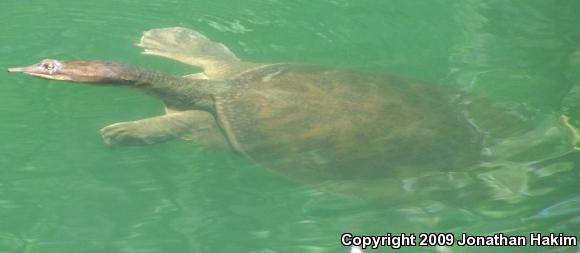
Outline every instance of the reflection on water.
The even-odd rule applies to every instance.
[[[327,181],[317,185],[306,185],[274,175],[237,156],[179,142],[136,148],[111,150],[103,147],[94,130],[120,120],[143,118],[161,113],[161,106],[154,100],[131,91],[49,83],[7,75],[0,80],[0,131],[3,141],[0,150],[0,252],[345,252],[338,242],[340,233],[367,234],[441,232],[488,234],[499,232],[522,235],[533,231],[577,235],[580,230],[579,156],[570,152],[569,131],[560,124],[559,111],[563,106],[574,122],[578,122],[577,95],[563,98],[570,88],[578,90],[579,5],[575,2],[525,1],[440,0],[424,3],[390,0],[388,4],[351,1],[254,1],[235,3],[228,1],[158,1],[144,4],[129,0],[72,3],[32,1],[24,3],[9,1],[0,2],[0,18],[5,28],[0,38],[0,66],[11,66],[47,57],[112,59],[181,74],[195,72],[186,66],[140,56],[134,46],[141,31],[156,27],[181,26],[192,27],[229,46],[243,58],[267,62],[303,62],[402,74],[454,86],[478,98],[464,97],[459,106],[473,114],[487,130],[485,162],[451,171],[413,169],[395,179]],[[404,252],[575,252],[578,248],[458,248],[404,248]],[[514,124],[497,125],[498,117],[517,118]],[[479,99],[489,99],[498,110],[482,106]]]

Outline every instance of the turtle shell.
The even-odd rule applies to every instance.
[[[258,163],[266,167],[303,180],[389,177],[398,169],[413,167],[424,167],[450,168],[469,161],[476,161],[481,149],[481,138],[475,128],[456,108],[447,94],[438,87],[419,81],[400,77],[347,71],[304,65],[279,64],[267,66],[245,72],[233,79],[240,85],[240,90],[232,95],[216,97],[216,110],[218,120],[233,147]]]

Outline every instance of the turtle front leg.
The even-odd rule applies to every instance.
[[[222,148],[226,146],[227,142],[221,133],[211,114],[203,111],[183,111],[155,117],[134,121],[116,123],[103,128],[100,132],[105,143],[110,146],[120,146],[137,145],[154,144],[170,140],[177,137],[189,139],[202,145]]]

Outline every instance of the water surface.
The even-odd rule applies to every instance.
[[[0,252],[103,252],[249,252],[253,253],[292,252],[347,252],[338,244],[341,232],[368,234],[438,232],[485,234],[500,232],[516,234],[535,232],[580,235],[580,171],[577,155],[531,165],[563,150],[537,150],[519,154],[518,159],[494,161],[468,170],[410,175],[405,181],[415,189],[402,201],[389,198],[355,198],[324,189],[341,186],[316,187],[294,182],[269,172],[235,155],[177,141],[152,146],[111,149],[102,144],[97,129],[112,123],[154,116],[164,112],[160,101],[133,90],[47,81],[1,72],[0,77]],[[143,2],[132,0],[71,1],[59,0],[49,1],[0,1],[0,68],[30,64],[43,58],[115,60],[179,74],[194,73],[198,69],[165,59],[141,55],[136,45],[142,32],[152,28],[179,26],[194,29],[226,45],[241,58],[259,62],[292,62],[318,64],[364,71],[404,75],[479,94],[499,103],[523,104],[540,115],[558,114],[563,96],[575,85],[580,85],[580,1],[502,1],[498,0],[376,1],[333,0],[321,1],[200,1],[170,0]],[[579,248],[406,248],[404,252],[577,252]],[[533,131],[512,145],[506,145],[502,152],[515,154],[530,147],[529,141],[545,139],[551,125],[540,120],[530,120]],[[392,196],[403,190],[392,186],[360,183],[360,187]]]

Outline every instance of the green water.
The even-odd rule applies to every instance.
[[[160,102],[134,90],[60,83],[0,72],[0,252],[81,252],[85,253],[138,252],[246,252],[250,253],[297,252],[347,252],[338,242],[341,232],[364,234],[439,232],[486,234],[497,232],[525,234],[530,232],[580,234],[580,170],[577,155],[531,166],[543,153],[523,154],[518,161],[494,161],[482,169],[430,175],[410,175],[407,181],[426,185],[417,189],[434,195],[424,194],[401,201],[358,199],[289,180],[269,172],[233,154],[202,148],[183,141],[176,141],[152,146],[110,149],[102,143],[97,130],[108,124],[158,115],[164,111]],[[580,83],[580,1],[435,0],[431,1],[388,0],[384,1],[329,0],[323,1],[231,1],[223,0],[201,1],[174,0],[152,1],[121,0],[79,1],[4,0],[0,2],[0,68],[30,64],[44,58],[115,60],[179,74],[188,74],[198,70],[166,59],[140,55],[140,49],[135,46],[142,32],[152,28],[179,26],[194,29],[226,45],[241,58],[261,62],[295,62],[319,64],[366,71],[401,74],[485,95],[497,101],[525,103],[541,113],[558,112],[562,98],[571,87]],[[446,248],[412,247],[401,250],[405,252],[578,252],[580,248]],[[537,131],[529,139],[542,139],[547,132]],[[508,153],[524,147],[525,142],[509,148]],[[490,189],[489,194],[478,192],[480,188]],[[385,193],[393,188],[385,185]]]

